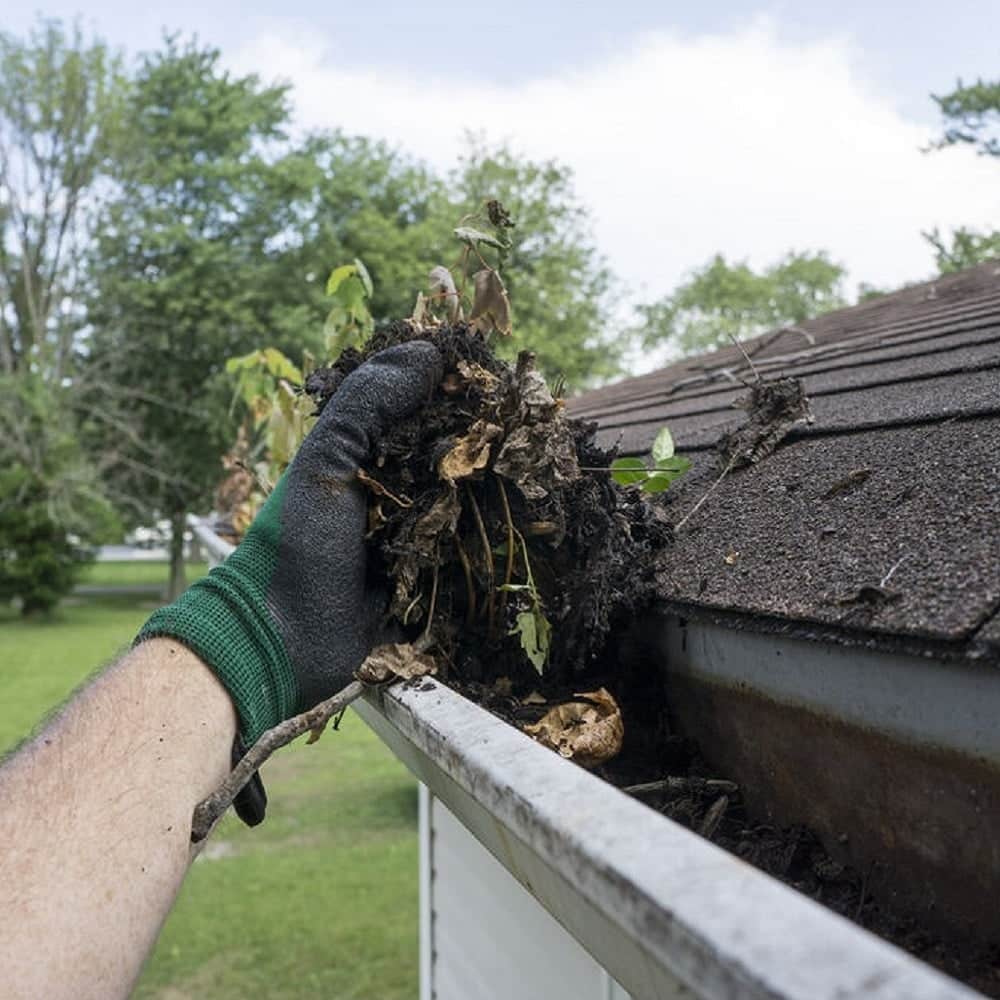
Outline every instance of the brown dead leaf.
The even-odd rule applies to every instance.
[[[483,333],[487,333],[494,329],[504,337],[511,333],[511,316],[510,303],[506,289],[498,273],[490,268],[485,268],[473,274],[474,290],[474,298],[470,319],[475,327]]]
[[[439,475],[448,482],[453,483],[457,480],[470,476],[477,471],[485,468],[489,460],[492,442],[503,435],[502,427],[480,419],[470,426],[468,433],[458,440],[439,462],[438,467]]]
[[[436,565],[438,549],[442,539],[454,533],[461,509],[456,489],[449,489],[436,499],[430,508],[412,526],[412,530],[404,536],[405,545],[401,545],[401,553],[393,564],[391,576],[395,581],[395,589],[390,612],[401,621],[407,616],[406,612],[413,600],[421,570]]]
[[[407,679],[436,673],[436,662],[430,655],[416,652],[409,643],[391,643],[376,647],[368,656],[356,673],[358,680],[368,684],[379,684],[398,679]]]
[[[477,363],[464,360],[460,360],[457,364],[457,370],[467,383],[478,389],[485,395],[491,395],[495,390],[499,381],[498,377]]]
[[[537,691],[533,691],[522,699],[522,705],[540,705],[547,704],[547,699]]]
[[[430,270],[428,277],[431,300],[443,303],[449,322],[453,324],[460,321],[463,317],[459,297],[454,280],[449,270],[443,266],[439,265]]]
[[[420,330],[429,319],[429,311],[427,299],[422,292],[418,292],[416,301],[410,319],[411,323]]]
[[[613,758],[621,750],[624,730],[620,709],[612,696],[604,687],[596,691],[575,695],[578,700],[561,704],[552,709],[537,723],[524,726],[524,732],[540,743],[587,768],[593,768]]]
[[[547,423],[525,424],[515,428],[505,438],[494,463],[494,471],[515,483],[527,499],[534,501],[543,500],[555,489],[580,478],[575,442],[568,424],[562,418]]]

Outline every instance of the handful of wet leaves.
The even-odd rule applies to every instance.
[[[419,338],[435,343],[445,360],[445,374],[431,401],[417,416],[391,429],[359,477],[370,493],[368,528],[372,572],[381,574],[390,592],[389,623],[433,657],[437,673],[458,689],[473,693],[491,690],[521,709],[529,695],[543,718],[526,732],[586,766],[596,766],[621,748],[622,718],[610,690],[573,697],[614,674],[618,636],[652,595],[652,557],[671,531],[656,509],[635,490],[616,487],[607,471],[614,454],[596,446],[593,426],[569,418],[525,351],[513,366],[498,359],[476,325],[403,322],[375,333],[362,349],[346,349],[333,366],[313,372],[305,386],[321,410],[345,376],[370,355],[393,344]],[[562,701],[584,706],[584,710],[563,710]]]

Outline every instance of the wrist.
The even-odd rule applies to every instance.
[[[249,537],[229,559],[187,590],[177,601],[155,611],[137,636],[136,643],[156,637],[171,637],[195,653],[212,671],[230,695],[238,716],[240,733],[246,746],[251,746],[262,733],[294,713],[298,695],[295,676],[282,639],[267,610],[264,587],[252,570],[259,570],[269,559]]]

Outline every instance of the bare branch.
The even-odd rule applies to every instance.
[[[192,819],[191,841],[196,844],[205,838],[253,775],[274,752],[305,733],[325,726],[330,719],[342,711],[363,693],[364,687],[360,681],[352,681],[343,690],[304,713],[284,721],[263,734],[218,789],[196,806]]]

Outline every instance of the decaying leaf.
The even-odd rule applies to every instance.
[[[433,657],[425,653],[417,653],[409,643],[391,643],[376,647],[368,656],[356,673],[357,679],[368,684],[378,684],[397,679],[407,679],[436,673],[436,663]]]
[[[489,267],[478,271],[473,275],[474,289],[474,298],[470,319],[475,327],[486,334],[495,328],[503,337],[511,333],[511,309],[508,295],[502,280],[497,272]]]
[[[396,583],[391,606],[391,613],[402,621],[406,610],[412,603],[421,569],[433,566],[437,558],[437,549],[441,539],[454,533],[461,507],[456,491],[448,488],[413,525],[412,532],[404,540],[401,550],[403,554],[396,559],[391,574]]]
[[[417,296],[410,319],[411,323],[419,329],[430,320],[428,302],[426,297],[422,292],[418,292]]]
[[[755,464],[770,456],[787,435],[798,426],[812,422],[810,402],[801,379],[786,377],[772,381],[759,381],[751,386],[748,395],[736,404],[747,411],[748,420],[735,431],[724,434],[717,444],[721,466],[728,467]]]
[[[459,297],[454,280],[450,272],[446,267],[439,265],[431,269],[428,277],[431,300],[440,301],[444,305],[449,322],[454,324],[463,318]]]
[[[477,389],[485,395],[490,395],[496,390],[499,380],[495,375],[477,363],[464,360],[460,360],[457,365],[457,370],[467,383]]]
[[[453,446],[439,461],[438,472],[443,479],[451,483],[469,476],[486,467],[490,457],[491,443],[503,435],[503,428],[480,418],[471,426],[467,434],[457,440]]]
[[[497,249],[504,250],[508,249],[508,244],[497,236],[490,234],[469,226],[458,226],[453,231],[454,235],[460,240],[471,246],[480,243]]]
[[[507,435],[494,464],[494,471],[514,482],[528,500],[544,500],[555,488],[579,479],[580,471],[573,439],[567,425],[553,421],[552,423],[531,425],[523,424]]]
[[[537,741],[587,768],[593,768],[609,760],[619,753],[623,744],[624,728],[620,709],[612,696],[604,687],[596,691],[575,695],[577,700],[561,704],[553,708],[537,723],[524,726],[524,731]]]

